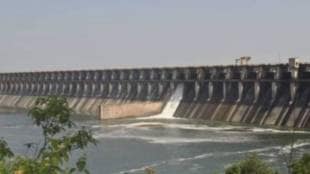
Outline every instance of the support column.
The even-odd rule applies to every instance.
[[[256,103],[258,101],[261,88],[261,85],[260,80],[262,79],[263,69],[260,67],[259,67],[255,69],[256,76],[256,80],[254,82],[254,103]]]
[[[275,100],[278,88],[279,84],[278,82],[273,82],[275,81],[271,82],[272,97],[272,102]]]
[[[196,70],[196,74],[198,75],[196,75],[198,80],[204,80],[205,78],[205,73],[203,69],[201,68],[200,68]]]
[[[299,60],[296,58],[290,58],[289,61],[289,70],[291,74],[290,91],[290,101],[291,103],[294,99],[296,94],[297,86],[298,88],[296,81],[296,79],[298,79],[299,64]]]
[[[35,82],[32,81],[31,84],[31,88],[30,95],[34,95],[35,93],[35,86],[36,86]]]
[[[142,89],[143,85],[140,81],[138,84],[137,82],[137,96],[140,96]]]
[[[175,85],[174,81],[170,81],[169,86],[170,89],[173,90],[175,89]]]
[[[47,95],[49,94],[49,83],[47,80],[44,84],[44,95],[48,96]],[[24,88],[23,86],[22,88]]]
[[[238,97],[237,102],[241,102],[239,101],[241,100],[244,87],[243,83],[244,82],[240,81],[238,83]]]
[[[14,80],[12,82],[12,87],[11,94],[16,94],[16,93],[18,89],[17,88],[17,84],[18,82]]]
[[[160,78],[162,81],[167,80],[167,71],[163,69],[161,70],[160,71]]]
[[[209,102],[212,98],[213,96],[213,92],[214,88],[213,90],[214,86],[214,82],[210,81],[208,83],[208,100]]]
[[[98,88],[98,84],[97,83],[93,81],[91,84],[91,95],[90,93],[91,97],[94,97],[98,94],[95,94],[99,91],[97,90]]]
[[[243,84],[244,79],[247,79],[247,73],[248,73],[247,69],[243,68],[240,73],[240,81],[238,81],[238,97],[237,102],[241,102],[240,101],[242,98],[242,96],[244,88],[244,82]]]
[[[68,94],[66,95],[70,96],[73,96],[73,84],[71,81],[68,85]]]
[[[10,94],[12,88],[12,84],[11,81],[6,82],[8,83],[7,93]]]
[[[85,96],[85,97],[89,95],[89,89],[90,91],[89,85],[87,81],[84,81],[84,87],[83,92],[83,96]]]
[[[256,103],[259,97],[260,89],[260,82],[256,81],[254,83],[254,103]]]
[[[279,86],[279,82],[276,81],[279,80],[280,78],[281,71],[278,66],[274,71],[273,69],[274,73],[274,79],[275,81],[272,81],[271,87],[272,89],[272,103],[276,98],[277,93]]]
[[[11,81],[10,80],[6,83],[8,83],[7,93],[10,94],[10,91],[12,87]]]
[[[102,83],[100,83],[99,88],[99,92],[98,96],[101,96],[104,92],[104,84]]]
[[[191,73],[189,69],[185,69],[184,72],[185,76],[185,80],[190,80],[190,73]]]
[[[20,90],[19,87],[19,82],[18,79],[15,83],[15,89],[14,94],[18,94],[19,90]]]
[[[297,88],[297,83],[295,81],[291,81],[293,82],[290,82],[290,101],[291,103],[294,99],[296,94]]]
[[[209,79],[210,81],[208,83],[208,99],[206,100],[210,101],[212,99],[214,90],[214,82],[211,80],[215,79],[215,78],[217,74],[217,72],[215,68],[214,68],[210,70],[210,79]]]
[[[4,81],[3,88],[3,92],[5,95],[7,87],[7,83],[8,82]]]
[[[67,83],[66,82],[62,82],[61,84],[60,95],[62,96],[66,96],[67,95],[66,90]]]
[[[56,93],[57,86],[56,85],[54,80],[52,83],[51,81],[51,95],[55,95]]]
[[[3,90],[3,82],[1,80],[0,85],[0,91],[2,94]]]
[[[151,100],[152,99],[153,85],[152,83],[147,83],[147,100]]]
[[[19,85],[17,94],[20,95],[21,95],[24,89],[23,86],[23,81],[21,78],[18,83],[18,85]]]
[[[11,81],[8,81],[8,86],[7,93],[10,94],[12,88],[12,84]]]
[[[40,96],[41,90],[42,82],[40,79],[37,83],[36,81],[35,88],[35,95]],[[17,88],[17,90],[18,90],[18,89]]]
[[[108,88],[107,97],[110,98],[112,97],[113,85],[110,81],[108,84]]]
[[[30,89],[30,84],[27,80],[26,85],[25,94],[28,95],[29,95]]]
[[[5,81],[4,80],[3,85],[2,91],[5,95],[7,87],[7,82]]]
[[[199,82],[196,81],[195,84],[195,95],[194,100],[195,102],[198,98],[198,97],[200,90],[201,86]]]
[[[15,85],[13,81],[10,80],[9,84],[10,82],[9,94],[12,94],[14,90]]]
[[[131,82],[127,82],[126,91],[126,97],[124,98],[129,98],[130,95],[132,90],[132,86]]]
[[[226,85],[227,87],[226,83],[228,82],[224,81],[222,82],[223,88],[223,95],[222,102],[226,100],[227,94],[227,93],[226,90],[227,92]]]
[[[231,78],[232,73],[230,68],[225,68],[227,69],[224,69],[225,76],[225,80],[223,82],[223,96],[222,101],[225,101],[227,98],[227,90],[228,84],[226,83],[230,83],[225,81],[226,80],[232,79]]]
[[[172,80],[177,80],[178,78],[178,73],[179,73],[178,69],[173,69],[172,72]]]
[[[13,94],[13,93],[15,89],[15,82],[12,80],[10,83],[10,89],[9,94]]]
[[[145,71],[143,70],[139,70],[139,80],[141,81],[145,80]]]
[[[80,96],[81,86],[79,82],[77,82],[76,85],[76,90],[74,96],[75,97],[76,97]]]
[[[120,82],[118,82],[117,87],[117,91],[116,98],[120,98],[122,91],[122,83]]]
[[[158,87],[158,96],[160,97],[163,93],[164,86],[162,82],[159,82]]]
[[[24,81],[21,81],[20,90],[20,94],[23,95],[25,90],[25,85]]]

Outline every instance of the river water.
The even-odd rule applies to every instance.
[[[122,174],[129,173],[136,174],[143,173],[144,168],[149,167],[153,168],[160,174],[205,174],[222,173],[225,167],[229,166],[233,162],[241,159],[246,155],[250,153],[256,153],[277,169],[285,173],[285,155],[288,151],[292,136],[290,132],[237,125],[231,125],[216,123],[211,124],[209,123],[190,120],[156,117],[145,119],[136,119],[105,121],[101,121],[87,117],[76,117],[75,120],[78,124],[86,126],[93,130],[95,136],[99,141],[98,146],[91,146],[88,150],[88,166],[92,174]],[[33,126],[30,118],[26,116],[26,113],[19,112],[15,113],[0,113],[0,136],[7,140],[16,152],[24,154],[31,153],[22,145],[27,142],[35,142],[40,141],[40,133],[39,129]],[[310,152],[310,132],[301,132],[296,132],[296,147],[297,155],[306,152]]]

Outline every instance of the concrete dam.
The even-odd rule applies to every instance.
[[[176,117],[216,121],[232,122],[281,127],[310,128],[310,64],[299,63],[294,59],[290,59],[289,63],[285,64],[259,65],[200,66],[192,67],[149,68],[66,71],[32,72],[0,73],[0,107],[5,108],[28,109],[33,106],[37,97],[54,95],[67,97],[70,106],[76,114],[96,116],[103,119],[159,115],[170,114]]]

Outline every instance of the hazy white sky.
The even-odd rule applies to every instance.
[[[93,69],[135,67],[201,65],[226,64],[232,64],[235,58],[245,55],[253,56],[254,62],[267,63],[286,61],[286,57],[298,56],[304,61],[310,62],[310,0],[189,0],[0,0],[0,71],[23,71],[77,69]]]

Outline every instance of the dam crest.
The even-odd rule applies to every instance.
[[[78,114],[97,116],[103,119],[144,116],[159,115],[164,112],[172,116],[186,118],[216,121],[232,122],[283,127],[310,128],[310,64],[304,63],[299,63],[297,59],[291,58],[287,64],[257,65],[242,65],[182,67],[160,68],[120,69],[96,70],[64,71],[0,73],[0,107],[28,109],[33,106],[37,97],[54,95],[67,97],[69,106]]]

